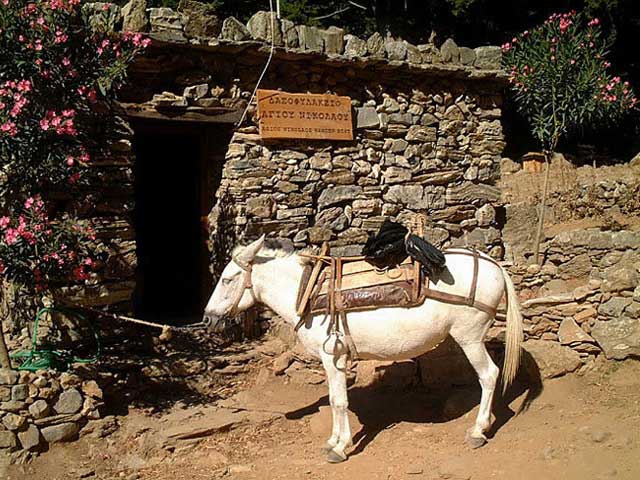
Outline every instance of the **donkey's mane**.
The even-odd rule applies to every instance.
[[[266,238],[262,249],[258,252],[258,257],[264,259],[287,258],[299,253],[308,252],[308,249],[300,250],[296,250],[291,240],[287,239],[282,239]],[[235,257],[246,246],[236,246],[233,251],[232,255]],[[304,264],[311,260],[306,257],[298,257],[300,262]]]

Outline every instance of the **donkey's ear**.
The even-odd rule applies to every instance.
[[[259,239],[253,242],[244,248],[236,257],[236,261],[244,266],[250,265],[256,256],[263,246],[265,241],[265,235],[263,234]]]

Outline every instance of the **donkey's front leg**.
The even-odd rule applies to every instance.
[[[329,386],[329,394],[333,420],[333,428],[332,435],[327,444],[327,460],[331,463],[338,463],[346,460],[347,456],[345,452],[346,448],[351,445],[351,432],[348,417],[348,402],[346,378],[346,373],[347,355],[343,354],[336,356],[322,352],[321,355],[323,365],[326,373]]]

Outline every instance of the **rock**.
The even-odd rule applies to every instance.
[[[612,297],[607,301],[601,304],[598,308],[598,314],[605,315],[616,318],[621,316],[625,308],[630,305],[632,301],[631,298],[623,297]]]
[[[344,30],[334,26],[332,26],[325,30],[321,30],[322,35],[324,44],[324,52],[327,54],[342,54],[344,50]]]
[[[170,32],[174,34],[179,38],[185,39],[183,32],[185,16],[169,8],[160,7],[162,8],[152,8],[148,9],[149,13],[149,19],[152,32]]]
[[[604,351],[605,355],[608,359],[622,360],[632,356],[640,356],[640,319],[620,318],[616,318],[606,321],[596,321],[591,330],[591,334]]]
[[[18,438],[23,449],[30,450],[36,447],[40,444],[41,439],[40,432],[36,426],[31,424],[27,429],[17,434]]]
[[[335,184],[350,185],[355,182],[355,177],[353,173],[349,170],[345,169],[336,169],[323,175],[322,178],[327,184]]]
[[[49,406],[45,400],[40,399],[31,404],[28,409],[31,416],[35,419],[39,419],[43,418],[47,416],[49,412]]]
[[[328,171],[333,168],[331,156],[329,153],[322,152],[324,153],[319,153],[310,158],[310,168],[323,171]]]
[[[378,32],[376,32],[367,39],[367,51],[369,55],[373,57],[384,58],[385,52],[385,42],[383,36]]]
[[[402,389],[412,385],[416,377],[417,367],[417,363],[411,360],[409,361],[396,362],[390,361],[359,361],[356,368],[356,385],[360,387],[389,387],[393,389]]]
[[[261,218],[270,218],[272,214],[275,205],[273,199],[271,195],[260,195],[256,197],[251,197],[246,200],[247,214],[253,216]]]
[[[61,423],[61,424],[45,427],[41,430],[42,436],[46,442],[51,443],[64,442],[73,439],[77,434],[79,430],[78,424],[74,423]]]
[[[29,395],[29,386],[25,384],[18,385],[14,385],[11,390],[11,399],[17,401],[22,401],[26,400]]]
[[[405,42],[406,47],[407,51],[406,59],[408,63],[415,64],[419,64],[423,63],[423,58],[422,54],[418,48],[418,47],[407,42]]]
[[[249,20],[247,24],[247,28],[253,38],[259,40],[266,42],[271,43],[272,39],[272,27],[274,32],[273,41],[276,46],[284,46],[281,29],[280,20],[276,18],[274,11],[272,16],[271,12],[261,11],[257,11]]]
[[[186,98],[174,94],[170,92],[164,92],[160,94],[154,94],[152,98],[152,103],[158,107],[187,107],[188,105]]]
[[[192,0],[180,0],[178,7],[178,11],[186,15],[187,18],[184,27],[184,32],[187,38],[211,38],[216,37],[220,34],[222,26],[222,22],[216,13],[216,8],[212,5]]]
[[[475,218],[478,222],[478,226],[485,227],[491,225],[494,221],[496,216],[496,212],[494,207],[489,204],[485,204],[477,210],[476,209]]]
[[[12,401],[9,401],[0,403],[0,410],[2,410],[10,412],[18,412],[26,408],[26,403],[23,401],[10,400]]]
[[[18,371],[6,369],[0,369],[0,385],[13,385],[17,383],[19,378],[19,374]]]
[[[92,398],[101,399],[103,398],[103,393],[102,389],[98,386],[97,382],[93,380],[89,380],[84,382],[82,386],[82,392]]]
[[[385,170],[383,177],[386,184],[403,183],[409,181],[411,178],[411,171],[408,169],[396,167],[390,167]]]
[[[535,362],[543,378],[554,378],[574,371],[582,365],[579,354],[567,347],[562,346],[555,342],[540,340],[528,340],[523,343],[523,347],[531,356]]]
[[[567,262],[561,264],[558,268],[558,274],[562,279],[581,278],[585,277],[590,274],[592,266],[590,254],[581,254],[574,257]]]
[[[412,125],[409,129],[405,138],[409,141],[426,142],[435,142],[437,139],[437,129],[434,127],[428,127],[417,125]]]
[[[474,49],[476,55],[476,59],[473,65],[477,68],[482,69],[496,70],[501,68],[501,59],[502,55],[501,48],[497,46],[482,46]]]
[[[584,342],[595,343],[595,340],[582,330],[573,318],[565,318],[561,323],[558,331],[558,335],[561,345],[569,345],[576,342]]]
[[[407,53],[407,47],[405,42],[401,40],[395,40],[388,38],[384,43],[384,48],[388,59],[398,61],[404,61],[406,57]]]
[[[336,186],[327,188],[323,190],[318,200],[318,207],[322,209],[322,208],[348,201],[353,201],[358,194],[362,191],[362,187],[350,185],[352,186]]]
[[[473,65],[476,59],[476,54],[474,50],[470,48],[466,47],[459,47],[460,62],[464,65],[468,65],[469,66]]]
[[[81,385],[82,379],[77,375],[72,373],[66,372],[60,373],[59,382],[63,389],[67,389],[73,387],[77,387]]]
[[[580,324],[589,319],[597,317],[597,312],[594,308],[590,307],[576,313],[573,317],[575,321],[579,324]]]
[[[234,17],[227,17],[224,21],[222,25],[221,31],[220,38],[236,42],[247,40],[251,38],[251,34],[244,24],[242,23]]]
[[[606,270],[604,279],[601,286],[602,290],[606,292],[615,292],[635,289],[638,284],[639,278],[637,269],[625,266],[618,267],[617,265]]]
[[[458,47],[453,39],[449,38],[441,45],[440,52],[442,56],[442,60],[447,63],[460,63],[460,52]]]
[[[290,48],[297,48],[300,44],[299,40],[298,33],[296,26],[293,22],[287,19],[281,19],[281,25],[284,43],[285,47]]]
[[[521,164],[512,160],[512,159],[504,157],[500,162],[500,173],[504,175],[505,174],[510,174],[515,173],[521,170],[522,168]]]
[[[433,189],[443,189],[443,187],[435,187],[427,186],[423,188],[419,185],[392,185],[389,189],[383,196],[384,200],[391,202],[398,202],[416,209],[439,208],[444,208],[444,203],[443,193]]]
[[[53,408],[56,413],[61,414],[72,414],[76,413],[81,410],[83,402],[82,396],[78,390],[71,388],[72,389],[65,390],[60,396],[57,402],[55,403]]]
[[[344,35],[344,39],[346,42],[344,50],[344,54],[349,57],[354,58],[358,58],[366,56],[367,52],[367,42],[354,35]]]
[[[4,402],[12,400],[11,399],[11,387],[9,386],[0,386],[0,402]]]
[[[416,46],[420,52],[422,56],[422,63],[431,64],[438,64],[443,62],[443,59],[439,49],[433,44],[429,43]]]
[[[446,204],[469,204],[473,202],[481,203],[496,202],[500,197],[500,190],[494,186],[483,184],[462,183],[464,184],[453,186],[449,186],[446,191]]]
[[[25,423],[26,419],[20,415],[12,413],[7,413],[2,419],[3,425],[9,430],[15,431],[20,429]]]
[[[375,107],[361,107],[356,109],[356,128],[360,129],[363,128],[380,128],[380,119],[376,110]]]
[[[298,34],[300,47],[304,50],[318,53],[322,53],[324,48],[324,41],[322,33],[319,28],[303,25],[296,26]]]
[[[590,432],[589,438],[595,443],[602,443],[609,439],[611,437],[611,433],[606,431],[600,430],[595,430],[597,431]]]
[[[149,22],[146,11],[147,7],[147,3],[146,0],[131,0],[122,7],[123,24],[122,27],[123,31],[138,32],[147,32],[149,29]]]
[[[273,361],[272,366],[273,373],[276,375],[282,375],[285,371],[291,364],[294,360],[294,354],[290,351],[286,351],[279,356]]]
[[[122,13],[120,8],[117,4],[102,2],[96,2],[92,3],[85,3],[82,7],[82,12],[88,19],[89,26],[94,30],[101,30],[109,32],[113,32],[119,29],[122,22]]]
[[[4,430],[5,431],[0,431],[0,448],[12,449],[18,446],[16,436],[13,432]]]
[[[208,84],[204,83],[205,84],[201,84],[185,87],[183,95],[186,99],[193,101],[199,100],[204,97],[208,94],[209,88]]]

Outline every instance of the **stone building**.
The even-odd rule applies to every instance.
[[[113,254],[111,264],[128,268],[113,268],[110,282],[94,288],[102,304],[126,302],[135,289],[133,311],[143,316],[170,312],[174,316],[197,316],[212,288],[212,276],[226,259],[227,250],[238,241],[248,241],[262,234],[290,238],[298,248],[328,241],[336,254],[358,254],[369,233],[377,230],[385,217],[409,222],[417,212],[426,214],[431,240],[438,245],[470,245],[501,258],[503,250],[497,215],[499,191],[494,187],[504,144],[500,119],[505,76],[499,69],[499,47],[459,48],[451,38],[439,48],[432,44],[416,46],[375,34],[366,40],[348,35],[336,27],[325,30],[275,21],[275,49],[259,88],[290,92],[333,94],[351,97],[354,133],[353,141],[299,140],[262,140],[258,132],[255,103],[248,102],[270,54],[271,30],[270,14],[259,11],[245,26],[232,18],[196,26],[188,15],[167,9],[149,9],[151,47],[131,68],[129,85],[120,97],[120,138],[114,138],[110,160],[111,179],[124,179],[116,198],[103,199],[112,207],[103,223],[112,243],[119,237],[124,252]],[[131,24],[131,12],[126,10],[125,24]],[[114,26],[120,23],[114,6]]]

